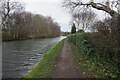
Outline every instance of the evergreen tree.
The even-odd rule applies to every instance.
[[[71,35],[72,34],[76,33],[76,28],[74,23],[73,23],[71,31]]]

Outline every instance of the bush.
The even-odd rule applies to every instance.
[[[6,32],[2,32],[2,40],[12,40],[13,38],[11,34],[12,33]]]
[[[86,33],[77,33],[79,34],[72,35],[68,37],[68,40],[73,43],[81,50],[83,50],[81,51],[87,55],[91,56],[93,53],[93,51],[91,47],[93,46],[89,43],[89,42],[86,37]]]
[[[82,33],[86,32],[82,29],[81,29],[76,32],[78,33]]]
[[[88,57],[94,62],[97,63],[99,62],[106,66],[107,68],[108,69],[117,76],[119,77],[120,73],[120,71],[118,63],[114,61],[119,61],[116,59],[118,59],[116,55],[115,57],[115,55],[112,50],[113,50],[113,46],[112,48],[113,45],[112,40],[107,41],[100,37],[102,36],[98,33],[77,33],[69,36],[68,35],[68,40],[77,46],[80,51],[80,53],[82,53],[86,55]],[[103,46],[107,46],[106,48]]]

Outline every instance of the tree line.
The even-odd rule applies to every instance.
[[[0,0],[0,3],[1,7],[0,5],[1,21],[1,25],[0,25],[2,28],[2,40],[10,40],[23,39],[34,38],[38,38],[55,37],[60,36],[60,25],[56,22],[49,16],[45,16],[38,14],[34,14],[30,12],[26,11],[25,12],[25,8],[23,4],[19,2],[13,2],[9,0]]]

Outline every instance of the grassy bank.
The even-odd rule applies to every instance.
[[[74,53],[76,64],[80,70],[80,71],[84,73],[82,74],[88,76],[86,77],[102,78],[118,78],[119,74],[118,70],[116,66],[114,66],[112,62],[110,63],[105,59],[101,56],[99,55],[99,51],[98,53],[94,51],[94,48],[96,47],[92,46],[92,45],[91,41],[90,43],[86,35],[88,33],[78,33],[73,35],[72,35],[68,37],[68,39],[71,44],[73,53]],[[91,34],[87,35],[90,36],[90,35]]]
[[[78,68],[81,73],[82,71],[81,76],[84,77],[92,78],[96,78],[100,77],[101,78],[100,74],[101,76],[101,74],[104,75],[102,74],[104,73],[99,71],[102,70],[101,68],[96,66],[97,65],[93,63],[87,56],[80,52],[80,50],[72,43],[70,43],[72,48],[71,47],[72,51],[73,55],[74,53],[74,57],[76,64],[76,65]],[[103,77],[104,76],[102,76],[102,77]]]
[[[63,39],[62,41],[61,41],[58,43],[53,47],[46,53],[45,54],[43,58],[40,62],[37,62],[39,63],[35,66],[22,77],[21,79],[30,78],[49,78],[50,77],[53,70],[55,66],[54,67],[55,63],[55,59],[60,50],[61,47],[64,41]]]

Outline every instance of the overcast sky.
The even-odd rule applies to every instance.
[[[71,28],[69,24],[71,19],[71,16],[67,10],[62,7],[62,0],[13,0],[15,1],[19,1],[25,4],[26,11],[29,11],[35,14],[41,14],[45,16],[51,16],[54,20],[55,21],[59,23],[61,27],[61,30],[64,31],[70,31]]]
[[[62,6],[62,1],[64,0],[12,0],[15,1],[19,1],[25,4],[25,6],[26,10],[36,14],[41,14],[45,16],[51,16],[54,20],[60,24],[62,32],[63,31],[70,31],[71,27],[70,24],[71,16],[69,12],[64,8]],[[101,12],[103,11],[93,10],[99,15],[97,17],[101,19],[103,18],[104,15],[105,14]],[[104,1],[102,0],[95,0],[98,1]],[[83,0],[85,1],[87,0]]]

